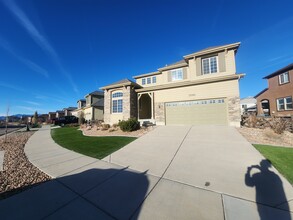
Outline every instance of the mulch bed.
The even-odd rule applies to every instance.
[[[25,144],[34,132],[21,132],[8,135],[5,143],[3,135],[0,139],[0,149],[5,151],[4,155],[3,170],[4,171],[0,171],[0,199],[6,198],[14,194],[36,185],[37,184],[47,181],[51,179],[51,177],[41,171],[36,167],[30,163],[26,156],[24,152],[24,148]]]

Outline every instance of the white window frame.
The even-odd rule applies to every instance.
[[[203,75],[210,74],[218,73],[219,71],[218,56],[211,56],[213,57],[203,58],[202,61],[202,73]],[[212,72],[211,64],[211,60],[212,58],[216,58],[216,72]],[[208,63],[208,72],[205,72],[204,63],[207,59]]]
[[[147,80],[147,84],[151,84],[152,82],[151,77],[148,77]]]
[[[152,78],[152,82],[154,85],[157,81],[156,76],[153,76]]]
[[[144,78],[142,78],[142,85],[145,85],[146,83],[146,79]]]
[[[282,84],[289,83],[289,72],[285,72],[279,75],[279,84],[281,85]]]
[[[292,108],[288,108],[288,105],[291,105],[292,106],[292,96],[287,96],[289,97],[282,98],[278,98],[277,101],[277,110],[280,111],[293,110],[293,108],[291,107]],[[283,104],[280,104],[280,101],[283,101]],[[282,109],[279,107],[283,106],[283,108]],[[288,99],[291,99],[291,101],[288,101]]]
[[[180,69],[171,70],[171,77],[172,81],[183,80],[183,70],[182,68],[178,68]]]
[[[114,91],[116,92],[112,92],[112,99],[111,104],[112,102],[112,114],[121,114],[123,111],[123,92],[121,91]]]

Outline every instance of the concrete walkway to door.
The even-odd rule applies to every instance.
[[[178,207],[184,203],[193,205],[196,199],[192,198],[192,194],[186,193],[190,187],[206,196],[207,202],[203,199],[197,210],[205,210],[205,202],[209,203],[207,213],[212,213],[215,207],[222,206],[226,219],[272,219],[290,219],[283,210],[293,210],[293,189],[289,182],[279,174],[277,170],[269,165],[263,156],[232,127],[222,126],[162,126],[135,141],[103,160],[122,166],[127,166],[132,169],[160,177],[161,181],[155,189],[155,193],[150,195],[143,204],[142,213],[146,209],[158,207],[161,211],[159,217],[172,213],[176,216],[178,209],[170,209],[170,204],[164,202],[170,200]],[[153,214],[145,216],[153,219]],[[173,191],[166,190],[166,187]]]

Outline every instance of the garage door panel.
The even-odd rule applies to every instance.
[[[166,103],[166,124],[188,124],[201,125],[199,124],[205,125],[209,124],[218,125],[227,125],[227,109],[226,104],[223,99],[218,99],[214,100],[205,100],[181,102]]]

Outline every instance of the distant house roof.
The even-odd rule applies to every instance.
[[[131,85],[135,87],[136,88],[141,88],[141,86],[134,82],[128,79],[125,79],[118,81],[114,83],[108,85],[100,88],[100,89],[104,90],[107,89],[116,88],[124,86],[129,86]]]
[[[240,100],[240,104],[247,104],[248,103],[252,104],[256,104],[256,102],[257,102],[255,98],[251,96],[244,98]]]
[[[69,111],[77,109],[77,107],[69,107],[67,108],[62,109],[65,110],[69,110]]]
[[[56,114],[56,112],[50,112],[47,114]]]
[[[76,102],[86,102],[86,100],[85,99],[81,99]]]
[[[102,98],[100,99],[91,105],[94,107],[103,107],[104,105],[104,98]]]
[[[268,79],[275,76],[290,70],[293,69],[293,63],[292,63],[288,65],[287,66],[276,71],[272,73],[267,76],[266,76],[262,79]]]
[[[64,113],[64,111],[62,110],[57,110],[56,113]]]
[[[89,93],[89,95],[95,95],[100,96],[104,96],[104,92],[102,91],[97,91],[99,90]]]

